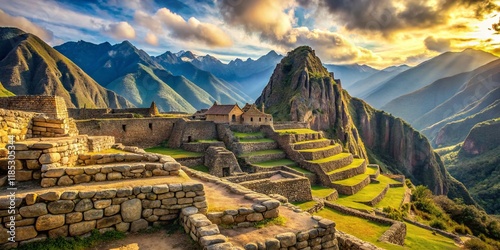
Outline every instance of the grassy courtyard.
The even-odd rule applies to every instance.
[[[279,134],[315,134],[319,132],[309,129],[285,129],[283,130],[277,130],[275,131]]]
[[[294,161],[287,159],[281,159],[277,160],[273,160],[261,162],[256,163],[252,163],[255,165],[266,168],[280,166],[288,166],[292,167],[297,165],[296,164]]]
[[[159,146],[157,147],[153,147],[145,149],[146,152],[155,153],[166,155],[168,155],[174,158],[175,159],[180,159],[194,157],[199,157],[203,155],[202,153],[194,152],[187,151],[182,149],[175,149]]]

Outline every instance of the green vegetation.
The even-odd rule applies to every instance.
[[[98,243],[122,239],[125,237],[125,233],[116,231],[110,231],[100,234],[98,230],[94,229],[89,237],[81,238],[82,237],[66,238],[61,237],[54,239],[48,239],[43,241],[25,244],[16,249],[23,250],[58,250],[62,249],[69,250],[80,250],[89,249],[96,246]]]
[[[205,140],[198,140],[195,142],[202,143],[208,143],[219,142],[219,140],[215,139],[209,139]]]
[[[278,154],[283,153],[283,151],[278,149],[272,149],[270,150],[265,150],[250,152],[241,154],[240,157],[258,156],[272,154]]]
[[[306,201],[304,202],[293,202],[292,204],[298,207],[304,211],[305,211],[315,206],[317,202],[315,201]]]
[[[255,139],[239,139],[239,142],[244,143],[252,143],[269,142],[274,142],[274,140],[267,138],[257,138]]]
[[[202,153],[194,152],[187,151],[182,149],[174,149],[161,146],[157,146],[159,147],[154,147],[145,149],[146,152],[156,153],[166,155],[168,155],[174,158],[174,159],[178,159],[194,157],[199,157],[203,155]]]
[[[303,144],[316,142],[329,141],[329,139],[322,138],[324,139],[311,140],[303,141],[294,143],[294,145],[299,145]]]
[[[234,136],[240,139],[246,139],[263,138],[265,137],[263,133],[261,132],[246,133],[238,132],[233,132]]]
[[[97,152],[91,152],[87,153],[90,155],[101,154],[112,154],[127,153],[131,153],[129,152],[117,149],[111,148],[109,149],[104,150]]]
[[[252,164],[255,165],[256,165],[260,167],[270,167],[283,166],[287,166],[291,167],[296,170],[301,172],[306,171],[308,171],[298,167],[296,167],[296,163],[294,161],[287,159],[280,159],[278,160],[271,160],[262,162],[254,163]]]
[[[329,175],[340,172],[350,169],[358,167],[366,161],[363,159],[353,159],[353,162],[350,164],[344,167],[343,167],[326,173]],[[368,171],[368,168],[367,169]]]
[[[333,183],[335,184],[347,186],[353,186],[358,184],[367,178],[369,178],[369,175],[365,173],[363,174],[357,175],[347,179],[335,181]]]
[[[320,132],[314,130],[308,129],[285,129],[283,130],[278,130],[274,131],[281,135],[288,134],[316,134]]]
[[[191,167],[192,169],[206,173],[209,173],[209,171],[208,167],[207,167],[203,165],[196,165],[198,166]]]
[[[273,218],[265,219],[261,221],[257,222],[254,223],[254,227],[257,228],[265,228],[263,227],[274,225],[279,226],[283,226],[286,224],[287,220],[287,218],[282,216],[280,216]]]
[[[398,208],[400,205],[403,199],[405,192],[405,187],[391,187],[387,192],[384,198],[384,199],[377,204],[376,207],[381,208],[389,207]]]
[[[300,150],[296,150],[299,152],[316,152],[332,149],[338,146],[335,145],[331,145],[321,148],[306,149]]]
[[[315,175],[315,174],[311,172],[296,165],[291,165],[287,166],[295,170],[304,174],[309,175],[307,174]]]
[[[0,97],[5,97],[12,96],[16,95],[14,94],[8,90],[4,88],[4,87],[0,81]]]
[[[324,163],[341,159],[348,157],[352,154],[349,153],[341,153],[329,157],[316,160],[309,161],[309,162],[314,163]]]
[[[325,198],[326,197],[335,191],[333,188],[325,187],[318,185],[312,185],[311,188],[312,195],[315,197],[321,198]]]

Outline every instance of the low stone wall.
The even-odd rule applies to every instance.
[[[70,134],[70,122],[74,122],[72,119],[64,118],[63,119],[49,118],[45,116],[35,116],[33,119],[32,133],[32,137],[60,137],[77,135],[78,134],[77,130]]]
[[[112,147],[115,143],[115,138],[111,136],[89,136],[88,139],[88,147],[90,152],[99,152],[108,149],[112,148]]]
[[[0,129],[0,147],[3,148],[3,145],[7,144],[9,140],[8,136],[10,135],[14,136],[15,141],[25,140],[32,137],[32,119],[37,113],[12,110],[0,109],[0,127],[3,129]]]
[[[312,201],[312,195],[311,193],[309,179],[295,174],[283,171],[274,171],[272,172],[263,172],[225,178],[228,180],[260,193],[269,194],[278,194],[288,198],[292,202]],[[272,177],[278,177],[277,179],[273,179]]]
[[[43,165],[54,167],[70,167],[75,165],[78,159],[78,155],[87,152],[87,136],[81,136],[58,138],[33,138],[28,140],[16,142],[14,142],[16,163],[16,181],[27,181],[41,178],[41,170]],[[6,171],[8,162],[7,159],[0,159],[0,166],[2,172]]]
[[[219,177],[223,177],[232,175],[236,173],[241,173],[242,171],[235,156],[232,152],[228,150],[224,147],[212,147],[214,146],[208,148],[205,154],[204,159],[204,164],[209,170],[209,174]]]
[[[403,220],[406,222],[414,225],[428,230],[433,231],[443,236],[454,240],[455,242],[459,243],[463,243],[463,242],[459,236],[455,234],[439,229],[431,227],[428,225],[423,224],[419,222],[411,220],[407,218],[403,218]],[[382,216],[388,216],[384,213],[382,212],[378,212],[376,213]]]
[[[371,200],[370,201],[360,202],[361,203],[366,204],[364,205],[372,206],[372,207],[379,203],[385,196],[390,187],[390,185],[387,185],[380,194],[379,194]]]
[[[333,221],[316,216],[312,219],[318,219],[317,225],[315,228],[307,229],[297,233],[291,232],[282,233],[277,235],[273,238],[268,238],[263,241],[247,243],[244,249],[329,249],[327,250],[339,249],[337,240],[335,236],[335,224]]]
[[[180,163],[183,166],[192,167],[205,164],[204,163],[204,156],[199,156],[201,157],[191,157],[176,159],[176,161]]]
[[[305,122],[274,122],[273,126],[275,130],[289,129],[306,128],[310,128],[309,123]]]
[[[387,225],[392,225],[379,239],[381,241],[383,240],[387,242],[400,245],[404,245],[404,241],[406,236],[406,224],[401,222],[392,220],[384,217],[376,216],[366,213],[361,212],[357,210],[349,208],[336,204],[331,203],[329,202],[325,202],[325,206],[341,212],[345,214],[351,215],[371,221]]]
[[[342,153],[343,150],[341,145],[339,144],[335,144],[334,147],[326,150],[311,151],[299,152],[304,156],[305,160],[315,160],[329,157],[337,154]]]
[[[80,191],[49,191],[40,194],[28,193],[24,197],[15,199],[15,214],[15,242],[8,242],[11,218],[8,210],[11,202],[10,198],[5,196],[0,199],[0,217],[9,228],[0,227],[0,248],[7,249],[30,242],[51,238],[74,236],[83,236],[90,233],[93,229],[97,229],[101,232],[111,230],[136,232],[156,223],[167,222],[177,219],[182,208],[195,207],[202,213],[206,212],[207,206],[202,183],[189,182],[188,183],[155,185]]]
[[[150,158],[146,155],[133,153],[115,153],[111,154],[80,154],[78,157],[78,165],[83,166],[99,164],[118,163],[147,161],[156,162],[161,158],[153,154]]]
[[[338,160],[321,163],[313,163],[305,161],[300,164],[310,167],[312,167],[312,165],[319,165],[324,172],[329,172],[346,166],[352,163],[353,159],[352,153],[348,156],[343,158],[338,159]]]
[[[274,149],[278,148],[278,146],[276,142],[241,142],[236,144],[236,148],[234,149],[237,154],[239,154],[251,152]]]
[[[63,186],[69,186],[75,184],[117,180],[135,178],[146,178],[156,176],[179,176],[180,164],[172,159],[173,160],[163,163],[134,163],[119,165],[100,165],[80,167],[67,168],[51,167],[42,169],[42,178],[41,185],[42,187]]]
[[[217,141],[213,142],[199,142],[183,143],[181,147],[181,148],[187,151],[204,153],[210,146],[223,147],[225,147],[224,142],[220,141]]]
[[[274,153],[262,155],[251,155],[243,157],[246,161],[251,162],[261,162],[280,159],[286,158],[286,154],[284,152],[282,153]]]
[[[196,207],[189,207],[181,209],[180,222],[184,229],[187,234],[196,242],[204,249],[211,250],[221,250],[223,249],[232,250],[233,248],[232,244],[228,242],[226,237],[220,233],[219,229],[217,225],[212,223],[206,216],[200,213]]]
[[[370,180],[371,181],[369,176],[365,176],[367,177],[362,181],[359,183],[353,186],[346,186],[338,184],[332,183],[331,183],[328,185],[336,189],[340,194],[351,195],[352,195],[358,192],[367,185],[370,184]]]
[[[219,212],[211,212],[207,213],[207,218],[213,223],[219,225],[223,224],[226,225],[233,225],[237,227],[249,227],[253,226],[253,223],[261,221],[267,219],[275,218],[279,216],[279,209],[280,203],[276,200],[268,200],[260,203],[256,203],[249,207],[241,207],[237,209],[232,209]]]
[[[383,250],[383,249],[376,246],[371,243],[363,241],[356,237],[345,233],[340,231],[336,231],[336,237],[338,244],[339,249],[358,250]]]
[[[0,108],[4,109],[13,110],[19,110],[23,111],[32,112],[43,113],[47,115],[51,118],[62,119],[68,118],[67,106],[64,98],[57,96],[28,95],[26,96],[18,96],[4,97],[0,98]]]
[[[342,180],[350,178],[357,175],[365,173],[367,168],[366,165],[366,161],[365,161],[357,167],[353,168],[345,169],[339,172],[334,173],[329,175],[328,176],[331,182],[339,180]],[[371,176],[370,174],[370,178],[374,178]]]

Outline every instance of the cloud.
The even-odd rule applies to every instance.
[[[449,20],[453,18],[452,15],[461,15],[466,16],[471,15],[478,19],[483,19],[486,15],[499,10],[499,6],[494,3],[490,0],[458,0],[454,1],[446,0],[425,1],[417,0],[403,0],[399,1],[385,0],[374,1],[366,0],[354,0],[350,1],[342,0],[325,0],[318,3],[331,13],[333,17],[344,23],[347,29],[352,30],[360,30],[368,32],[381,32],[385,35],[389,35],[394,32],[409,29],[416,29],[429,28],[448,23]]]
[[[449,39],[440,38],[436,38],[432,36],[428,36],[424,41],[424,43],[427,49],[438,52],[442,52],[449,51],[451,43]]]
[[[31,33],[39,37],[45,41],[51,41],[53,38],[53,33],[50,31],[33,23],[27,19],[23,17],[17,16],[12,16],[6,13],[0,9],[0,26],[12,27],[16,27],[26,32]]]
[[[183,39],[189,41],[195,40],[193,41],[201,42],[212,47],[227,47],[232,45],[232,39],[220,28],[210,23],[201,22],[194,17],[189,18],[187,21],[181,16],[173,12],[166,8],[160,8],[154,16],[148,16],[145,12],[137,11],[134,16],[134,20],[139,24],[154,32],[161,33],[165,30],[169,31],[169,33],[179,39]]]
[[[119,22],[117,23],[113,23],[106,26],[104,26],[102,30],[116,39],[133,39],[136,37],[136,33],[133,27],[127,22]]]
[[[148,32],[145,38],[145,41],[149,44],[154,46],[158,46],[159,44],[158,39],[156,35],[150,32]]]

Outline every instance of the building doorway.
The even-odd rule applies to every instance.
[[[222,167],[222,171],[223,177],[231,176],[230,175],[230,168],[228,167],[224,167],[223,169]]]
[[[233,114],[231,120],[233,121],[231,122],[236,122],[236,118],[235,114]]]

